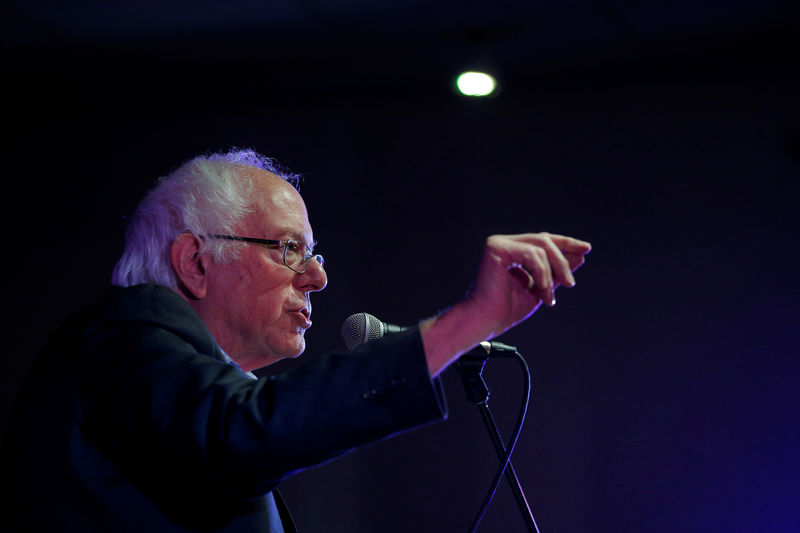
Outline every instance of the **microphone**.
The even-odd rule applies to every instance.
[[[342,326],[341,331],[346,347],[350,350],[363,343],[369,342],[380,338],[387,334],[400,332],[410,328],[385,323],[381,321],[373,315],[366,313],[358,313],[352,315],[345,320]]]
[[[411,328],[386,323],[381,321],[373,315],[366,313],[358,313],[352,315],[345,320],[342,326],[341,331],[346,347],[350,350],[363,343],[369,342],[380,338],[387,334],[400,332]],[[506,353],[517,353],[516,347],[493,341],[483,341],[479,345],[488,355],[493,352]],[[479,350],[477,346],[472,350]]]

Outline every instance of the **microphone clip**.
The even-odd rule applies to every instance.
[[[468,401],[477,404],[487,404],[489,399],[490,393],[489,389],[483,377],[483,371],[490,354],[481,344],[474,348],[460,357],[453,363],[453,367],[457,370],[461,377],[462,381]]]
[[[513,357],[517,352],[517,347],[494,341],[483,341],[457,359],[453,365],[460,375],[469,401],[476,404],[488,403],[490,391],[483,377],[483,371],[486,363],[490,357]]]

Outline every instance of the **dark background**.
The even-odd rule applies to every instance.
[[[485,237],[493,232],[552,231],[591,240],[594,248],[574,290],[560,289],[556,308],[543,310],[501,340],[518,345],[534,371],[534,397],[514,462],[542,532],[799,531],[800,478],[797,243],[796,207],[800,166],[800,18],[792,2],[636,1],[498,2],[349,1],[257,2],[57,2],[16,0],[1,5],[5,179],[3,289],[6,300],[0,429],[5,427],[18,384],[44,339],[68,314],[103,290],[122,244],[124,218],[155,179],[197,154],[237,146],[255,148],[306,176],[302,189],[329,273],[330,287],[317,296],[306,358],[341,346],[338,327],[351,312],[368,311],[391,323],[411,324],[457,300],[469,286]],[[475,407],[467,403],[456,375],[445,373],[451,419],[375,445],[286,481],[283,490],[303,532],[466,531],[496,469],[496,458]],[[499,360],[487,367],[494,414],[507,434],[513,425],[522,384],[515,363]],[[496,97],[481,100],[458,97],[451,84],[460,69],[480,67],[494,73],[502,88]],[[480,531],[524,531],[509,490],[503,485]]]

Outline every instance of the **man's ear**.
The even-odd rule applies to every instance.
[[[173,242],[170,248],[170,255],[171,265],[177,281],[180,293],[189,300],[202,299],[206,297],[207,291],[207,284],[205,263],[206,256],[200,253],[203,241],[198,237],[190,233],[181,233]]]

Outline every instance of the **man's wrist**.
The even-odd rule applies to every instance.
[[[419,323],[420,332],[431,377],[435,377],[458,357],[492,335],[490,331],[483,331],[481,325],[475,324],[469,319],[473,315],[463,308],[466,304],[462,302],[438,315],[424,320]]]

